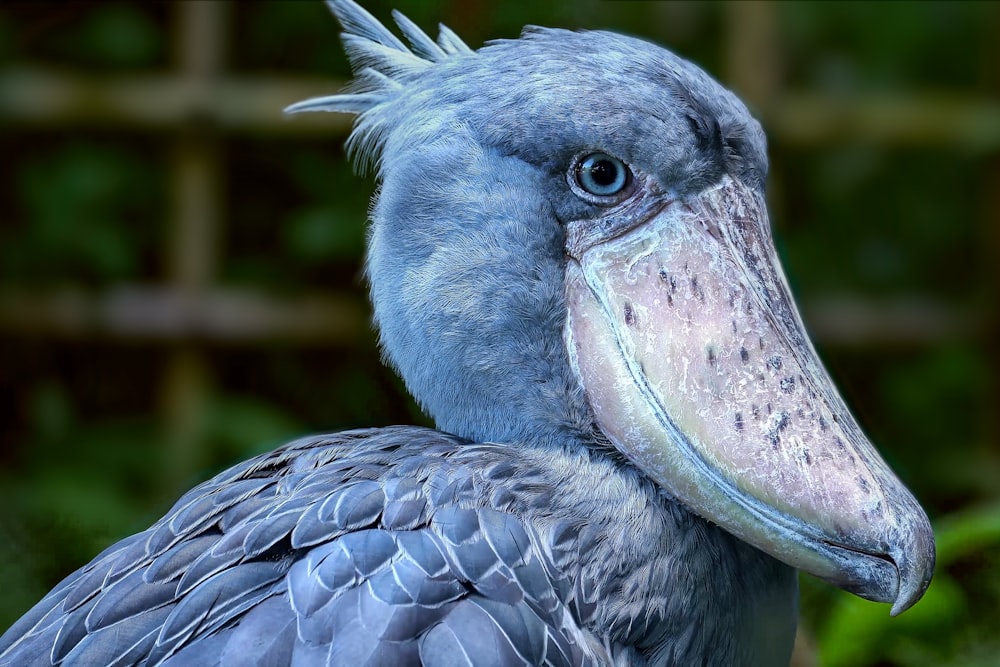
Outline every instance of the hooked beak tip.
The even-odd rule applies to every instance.
[[[897,616],[911,607],[923,596],[931,581],[936,558],[933,533],[930,525],[925,516],[925,524],[914,529],[913,539],[906,549],[901,549],[892,555],[899,576],[899,586],[897,595],[890,612],[890,616]]]

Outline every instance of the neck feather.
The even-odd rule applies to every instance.
[[[400,373],[410,391],[441,429],[476,441],[523,442],[576,440],[590,432],[592,421],[582,392],[569,366],[562,333],[565,322],[563,232],[543,195],[545,189],[536,170],[522,161],[482,147],[460,132],[392,157],[373,215],[367,269],[381,342],[386,357]]]

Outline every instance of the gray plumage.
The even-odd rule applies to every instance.
[[[401,14],[393,14],[409,46],[351,0],[332,0],[356,78],[347,92],[294,105],[289,111],[321,110],[359,114],[348,144],[360,165],[375,165],[381,185],[373,211],[366,268],[383,351],[440,430],[393,426],[303,439],[231,468],[189,492],[154,526],[113,546],[59,585],[0,638],[0,667],[31,665],[518,665],[783,665],[789,660],[797,615],[796,571],[687,508],[602,428],[568,345],[567,260],[571,222],[594,219],[614,230],[627,216],[606,215],[608,203],[575,190],[566,171],[582,151],[604,150],[631,167],[637,189],[646,182],[665,207],[726,183],[761,199],[767,166],[763,133],[741,102],[693,65],[651,44],[614,34],[528,28],[519,40],[500,40],[474,52],[444,26],[435,42]],[[626,302],[625,321],[634,325],[635,314]],[[693,278],[687,296],[700,294]]]
[[[114,546],[60,585],[4,635],[1,665],[231,665],[528,664],[572,665],[651,662],[684,665],[710,648],[713,656],[733,658],[744,614],[771,612],[773,592],[761,594],[760,585],[791,570],[668,503],[653,486],[620,464],[584,453],[521,451],[500,445],[474,444],[424,428],[394,427],[304,439],[230,469],[189,492],[153,527]],[[721,615],[710,619],[697,601],[710,598]],[[630,543],[639,530],[658,537],[652,544]],[[705,624],[718,626],[718,643],[709,647]]]

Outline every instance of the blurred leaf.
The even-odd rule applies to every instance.
[[[825,667],[852,667],[877,663],[880,658],[891,656],[901,638],[918,635],[922,633],[942,634],[960,617],[964,608],[964,594],[956,581],[946,574],[938,573],[924,596],[918,604],[897,618],[890,617],[888,605],[870,602],[844,592],[838,592],[826,622],[817,633],[820,662]]]
[[[5,60],[13,54],[13,50],[15,31],[12,20],[0,12],[0,61]]]
[[[364,225],[362,220],[347,220],[335,206],[309,208],[291,216],[284,230],[289,253],[302,261],[314,263],[346,260],[358,257],[364,250]]]
[[[238,460],[270,450],[302,432],[302,426],[286,412],[260,399],[245,396],[223,395],[215,398],[211,403],[206,436],[218,443],[224,461]]]
[[[1000,546],[1000,503],[966,509],[958,513],[945,517],[935,525],[935,534],[938,554],[937,565],[939,569],[944,568],[956,561],[971,554],[991,547],[995,549]]]
[[[72,278],[103,281],[127,278],[136,273],[144,242],[151,234],[155,220],[144,219],[156,210],[151,168],[126,149],[80,142],[28,157],[20,168],[21,200],[27,223],[17,230],[8,230],[0,247],[0,266],[5,278],[32,281]]]
[[[840,591],[835,593],[827,615],[816,636],[822,665],[826,667],[852,666],[874,664],[884,659],[899,665],[939,665],[953,658],[958,651],[976,650],[976,640],[966,636],[980,620],[990,625],[989,618],[970,618],[968,597],[958,580],[948,572],[948,567],[962,558],[995,550],[1000,543],[1000,504],[993,504],[952,515],[938,521],[935,526],[938,554],[935,576],[924,597],[912,608],[895,619],[888,615],[886,605],[869,602]],[[930,646],[936,647],[933,653],[927,653]],[[961,661],[952,664],[967,664]]]
[[[65,539],[74,543],[74,549],[85,559],[102,550],[110,540],[135,529],[137,519],[144,513],[135,511],[128,497],[110,479],[89,475],[80,475],[78,468],[53,465],[34,476],[31,489],[24,489],[22,506],[30,515],[56,522],[65,532]]]
[[[990,486],[989,477],[991,472],[986,465],[969,465],[974,461],[985,462],[973,446],[983,439],[984,421],[975,417],[986,414],[990,380],[989,371],[979,351],[966,345],[949,344],[936,346],[892,364],[884,364],[879,375],[875,397],[883,407],[884,430],[898,446],[892,449],[893,456],[904,457],[897,462],[897,472],[906,472],[910,481],[931,484],[949,495],[968,494]],[[994,494],[1000,493],[1000,485],[993,481]],[[986,478],[981,479],[980,469]]]
[[[349,208],[356,208],[360,205],[362,212],[369,197],[368,191],[358,187],[360,180],[343,154],[330,155],[322,152],[309,150],[296,152],[290,164],[290,172],[295,183],[313,200],[319,199],[342,205],[346,202],[354,202]]]
[[[342,156],[329,156],[313,150],[297,153],[292,163],[291,173],[296,183],[316,204],[290,216],[289,222],[283,229],[286,246],[290,254],[303,261],[315,263],[355,260],[363,255],[367,214],[368,191],[357,186],[359,179]]]
[[[320,72],[324,75],[346,77],[349,73],[349,68],[345,60],[334,46],[334,40],[329,32],[332,18],[323,3],[301,2],[255,2],[244,5],[248,10],[243,24],[234,36],[237,42],[237,57],[241,65],[250,68],[282,68],[295,71],[298,75],[308,71]]]
[[[972,83],[976,74],[977,49],[948,39],[953,36],[976,34],[977,22],[988,20],[988,3],[927,2],[910,4],[904,12],[892,3],[779,3],[784,37],[788,42],[791,83],[831,88],[887,90],[915,84],[952,86]]]
[[[72,403],[72,397],[66,392],[65,387],[52,381],[43,381],[36,386],[29,398],[29,411],[32,425],[40,437],[50,441],[67,435],[74,421],[74,409]]]
[[[99,4],[93,11],[87,13],[76,34],[72,48],[90,62],[118,66],[153,65],[162,49],[163,34],[151,20],[149,16],[132,3]]]

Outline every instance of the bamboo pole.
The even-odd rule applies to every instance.
[[[216,127],[207,114],[194,108],[171,148],[170,163],[171,193],[171,217],[164,249],[166,280],[189,297],[196,298],[209,287],[215,275],[223,230],[223,174],[222,151]],[[188,484],[204,459],[202,453],[212,381],[212,369],[203,347],[195,341],[179,341],[168,351],[161,398],[165,437],[164,493],[170,496]],[[201,100],[210,96],[214,83],[221,76],[227,43],[227,24],[230,6],[227,2],[183,2],[172,5],[175,13],[174,39],[177,63],[183,81]]]

